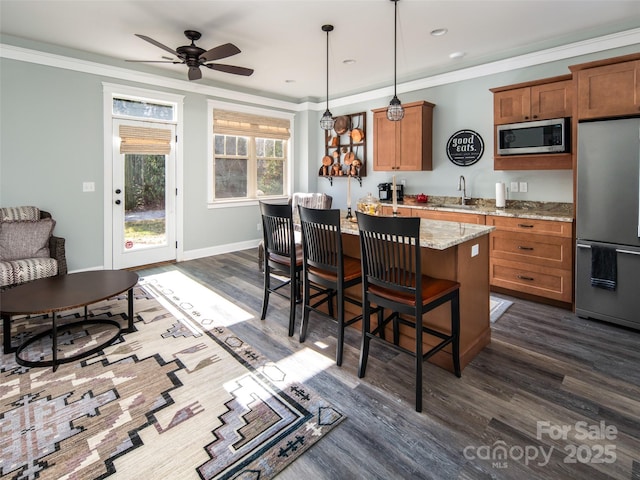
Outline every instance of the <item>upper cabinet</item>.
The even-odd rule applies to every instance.
[[[432,133],[434,104],[424,101],[403,104],[405,111],[404,119],[396,122],[389,121],[386,116],[386,107],[372,110],[374,125],[373,132],[374,156],[373,169],[380,171],[407,171],[432,170]]]
[[[571,74],[490,89],[493,93],[494,103],[494,170],[547,170],[572,169],[572,153],[555,153],[516,155],[503,156],[498,154],[498,147],[497,126],[507,124],[559,118],[572,117],[574,98],[574,86]]]
[[[534,82],[489,89],[494,93],[494,123],[498,125],[537,120],[567,117],[572,116],[573,86],[570,75]]]
[[[640,53],[568,67],[575,75],[577,86],[577,120],[633,115],[640,115]]]

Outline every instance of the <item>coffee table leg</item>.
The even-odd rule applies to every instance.
[[[132,288],[128,290],[127,298],[128,302],[128,326],[127,333],[129,333],[133,332],[134,326],[133,327],[134,322],[133,317],[133,288]]]
[[[9,315],[2,315],[3,325],[3,348],[4,354],[13,353],[18,349],[11,347],[11,334],[10,330],[11,326],[10,324],[11,316]]]
[[[52,314],[52,320],[53,324],[52,329],[52,362],[53,370],[54,372],[58,369],[57,356],[57,316],[55,310]]]

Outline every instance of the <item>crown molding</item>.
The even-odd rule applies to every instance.
[[[168,78],[158,75],[139,72],[119,67],[4,44],[0,44],[0,57],[42,65],[136,82],[188,92],[197,93],[218,98],[296,112],[307,111],[322,111],[325,107],[324,102],[289,102],[227,89],[198,84],[182,80]],[[493,62],[398,84],[397,89],[398,93],[404,93],[495,74],[621,47],[640,44],[640,28],[616,33]],[[374,100],[393,94],[393,87],[389,86],[331,100],[332,106],[337,107]]]

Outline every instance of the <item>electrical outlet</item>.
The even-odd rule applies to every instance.
[[[474,257],[478,255],[479,253],[479,244],[476,244],[472,245],[471,253],[471,257]]]
[[[400,184],[404,186],[406,186],[406,180],[405,178],[401,178],[400,180]]]
[[[511,182],[510,185],[510,191],[513,192],[518,192],[519,190],[518,186],[518,182]]]
[[[527,182],[520,182],[519,184],[519,188],[520,192],[528,192],[528,186]]]
[[[261,222],[258,222],[257,225],[257,231],[261,231],[261,226],[262,228]]]

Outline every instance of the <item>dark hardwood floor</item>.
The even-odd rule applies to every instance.
[[[279,475],[279,479],[486,479],[640,479],[640,332],[577,317],[568,310],[508,297],[514,303],[492,327],[492,342],[464,370],[461,378],[428,363],[424,367],[423,413],[414,411],[413,359],[377,343],[372,344],[366,378],[357,379],[360,331],[347,329],[343,366],[335,366],[336,323],[312,316],[305,344],[298,343],[299,314],[294,338],[286,337],[288,302],[273,295],[265,322],[259,319],[262,297],[262,274],[256,266],[257,248],[243,251],[146,269],[138,272],[141,276],[171,269],[179,270],[256,315],[253,319],[231,326],[235,333],[274,361],[312,350],[326,358],[328,367],[314,373],[307,382],[347,416],[346,420]]]

